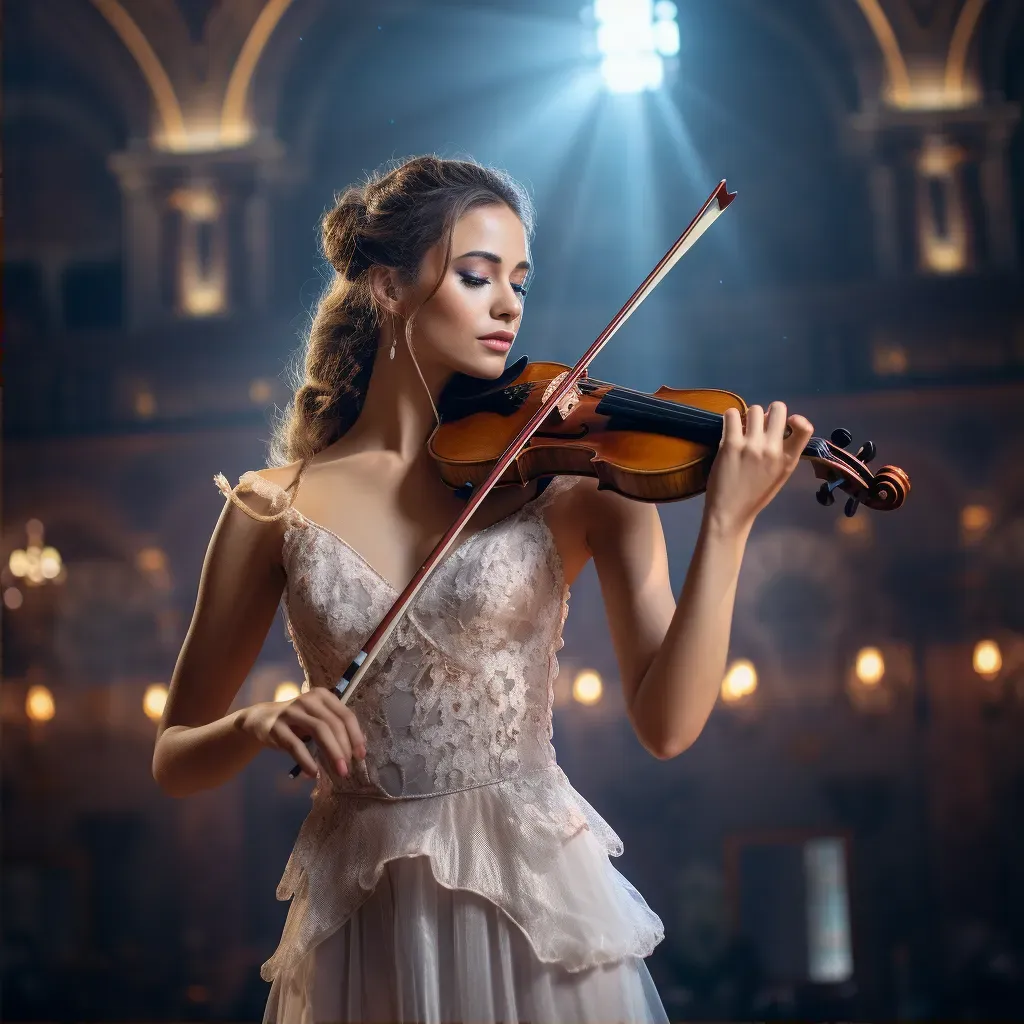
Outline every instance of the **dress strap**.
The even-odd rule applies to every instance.
[[[305,467],[304,462],[288,488],[283,488],[252,471],[244,472],[233,489],[225,476],[219,472],[214,478],[214,482],[222,494],[252,519],[262,522],[275,522],[291,511]],[[251,493],[268,500],[271,512],[267,514],[258,513],[239,496]]]

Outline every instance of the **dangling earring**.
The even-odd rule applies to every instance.
[[[392,345],[390,349],[389,356],[390,360],[394,360],[396,351],[396,341],[393,337]]]

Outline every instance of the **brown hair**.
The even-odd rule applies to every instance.
[[[271,446],[271,464],[280,465],[309,459],[342,436],[356,420],[363,405],[379,342],[379,313],[371,290],[368,269],[375,264],[396,269],[404,280],[413,280],[428,249],[443,240],[446,245],[444,267],[431,295],[440,287],[450,263],[453,228],[460,217],[475,207],[505,204],[520,218],[529,238],[533,227],[533,206],[525,190],[506,173],[469,161],[421,155],[371,175],[365,183],[347,188],[322,220],[322,249],[335,274],[319,301],[300,355],[302,365],[296,376],[294,398],[276,426]],[[412,328],[412,316],[406,323],[407,338]]]

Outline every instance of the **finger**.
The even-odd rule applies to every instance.
[[[317,777],[317,764],[309,748],[304,741],[289,729],[286,735],[282,736],[280,744],[281,748],[291,754],[294,760],[302,769],[305,774],[312,778]]]
[[[765,416],[763,408],[759,405],[753,405],[748,408],[746,415],[745,434],[746,446],[748,450],[756,452],[763,451],[765,435],[764,429],[765,425]]]
[[[765,418],[763,408],[759,405],[752,405],[748,407],[745,418],[745,436],[750,437],[757,433],[763,433]]]
[[[787,408],[784,402],[777,401],[771,403],[768,409],[765,433],[767,445],[781,454],[783,438],[787,423]]]
[[[293,720],[298,727],[306,730],[313,736],[324,755],[336,766],[339,773],[347,774],[351,759],[351,749],[347,733],[334,718],[320,718],[301,709],[294,707],[290,709],[291,714],[289,725]],[[344,762],[344,769],[338,762]]]
[[[322,687],[316,689],[323,690],[324,704],[328,711],[342,722],[349,738],[351,748],[358,758],[363,759],[366,755],[366,741],[357,717],[354,712],[341,702],[335,694]]]
[[[730,448],[741,448],[743,436],[743,421],[739,410],[735,408],[728,408],[723,415],[723,431],[721,447]]]
[[[790,416],[786,422],[792,433],[783,441],[783,450],[786,457],[795,461],[799,459],[813,433],[813,425],[803,415],[795,414]]]

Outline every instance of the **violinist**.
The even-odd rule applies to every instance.
[[[330,690],[465,504],[442,479],[428,449],[442,391],[455,374],[491,381],[502,376],[519,330],[531,274],[532,208],[523,188],[504,174],[472,162],[426,157],[409,160],[346,190],[322,220],[323,251],[333,270],[308,332],[301,379],[276,437],[271,466],[220,486],[227,499],[207,552],[192,622],[177,662],[154,751],[153,774],[166,793],[182,798],[232,779],[265,747],[280,751],[315,781],[312,809],[297,838],[277,894],[291,901],[282,940],[261,973],[271,983],[265,1021],[667,1021],[644,959],[664,937],[663,923],[609,860],[623,851],[619,837],[564,777],[551,744],[551,694],[569,587],[591,557],[599,578],[631,725],[644,748],[657,759],[675,758],[696,741],[715,703],[725,668],[738,574],[753,521],[793,473],[813,429],[781,403],[726,411],[707,490],[700,533],[678,601],[673,593],[658,507],[597,486],[592,477],[567,475],[494,490],[481,503],[458,542],[427,581],[347,705]],[[281,600],[305,679],[299,697],[228,710],[257,657]]]

